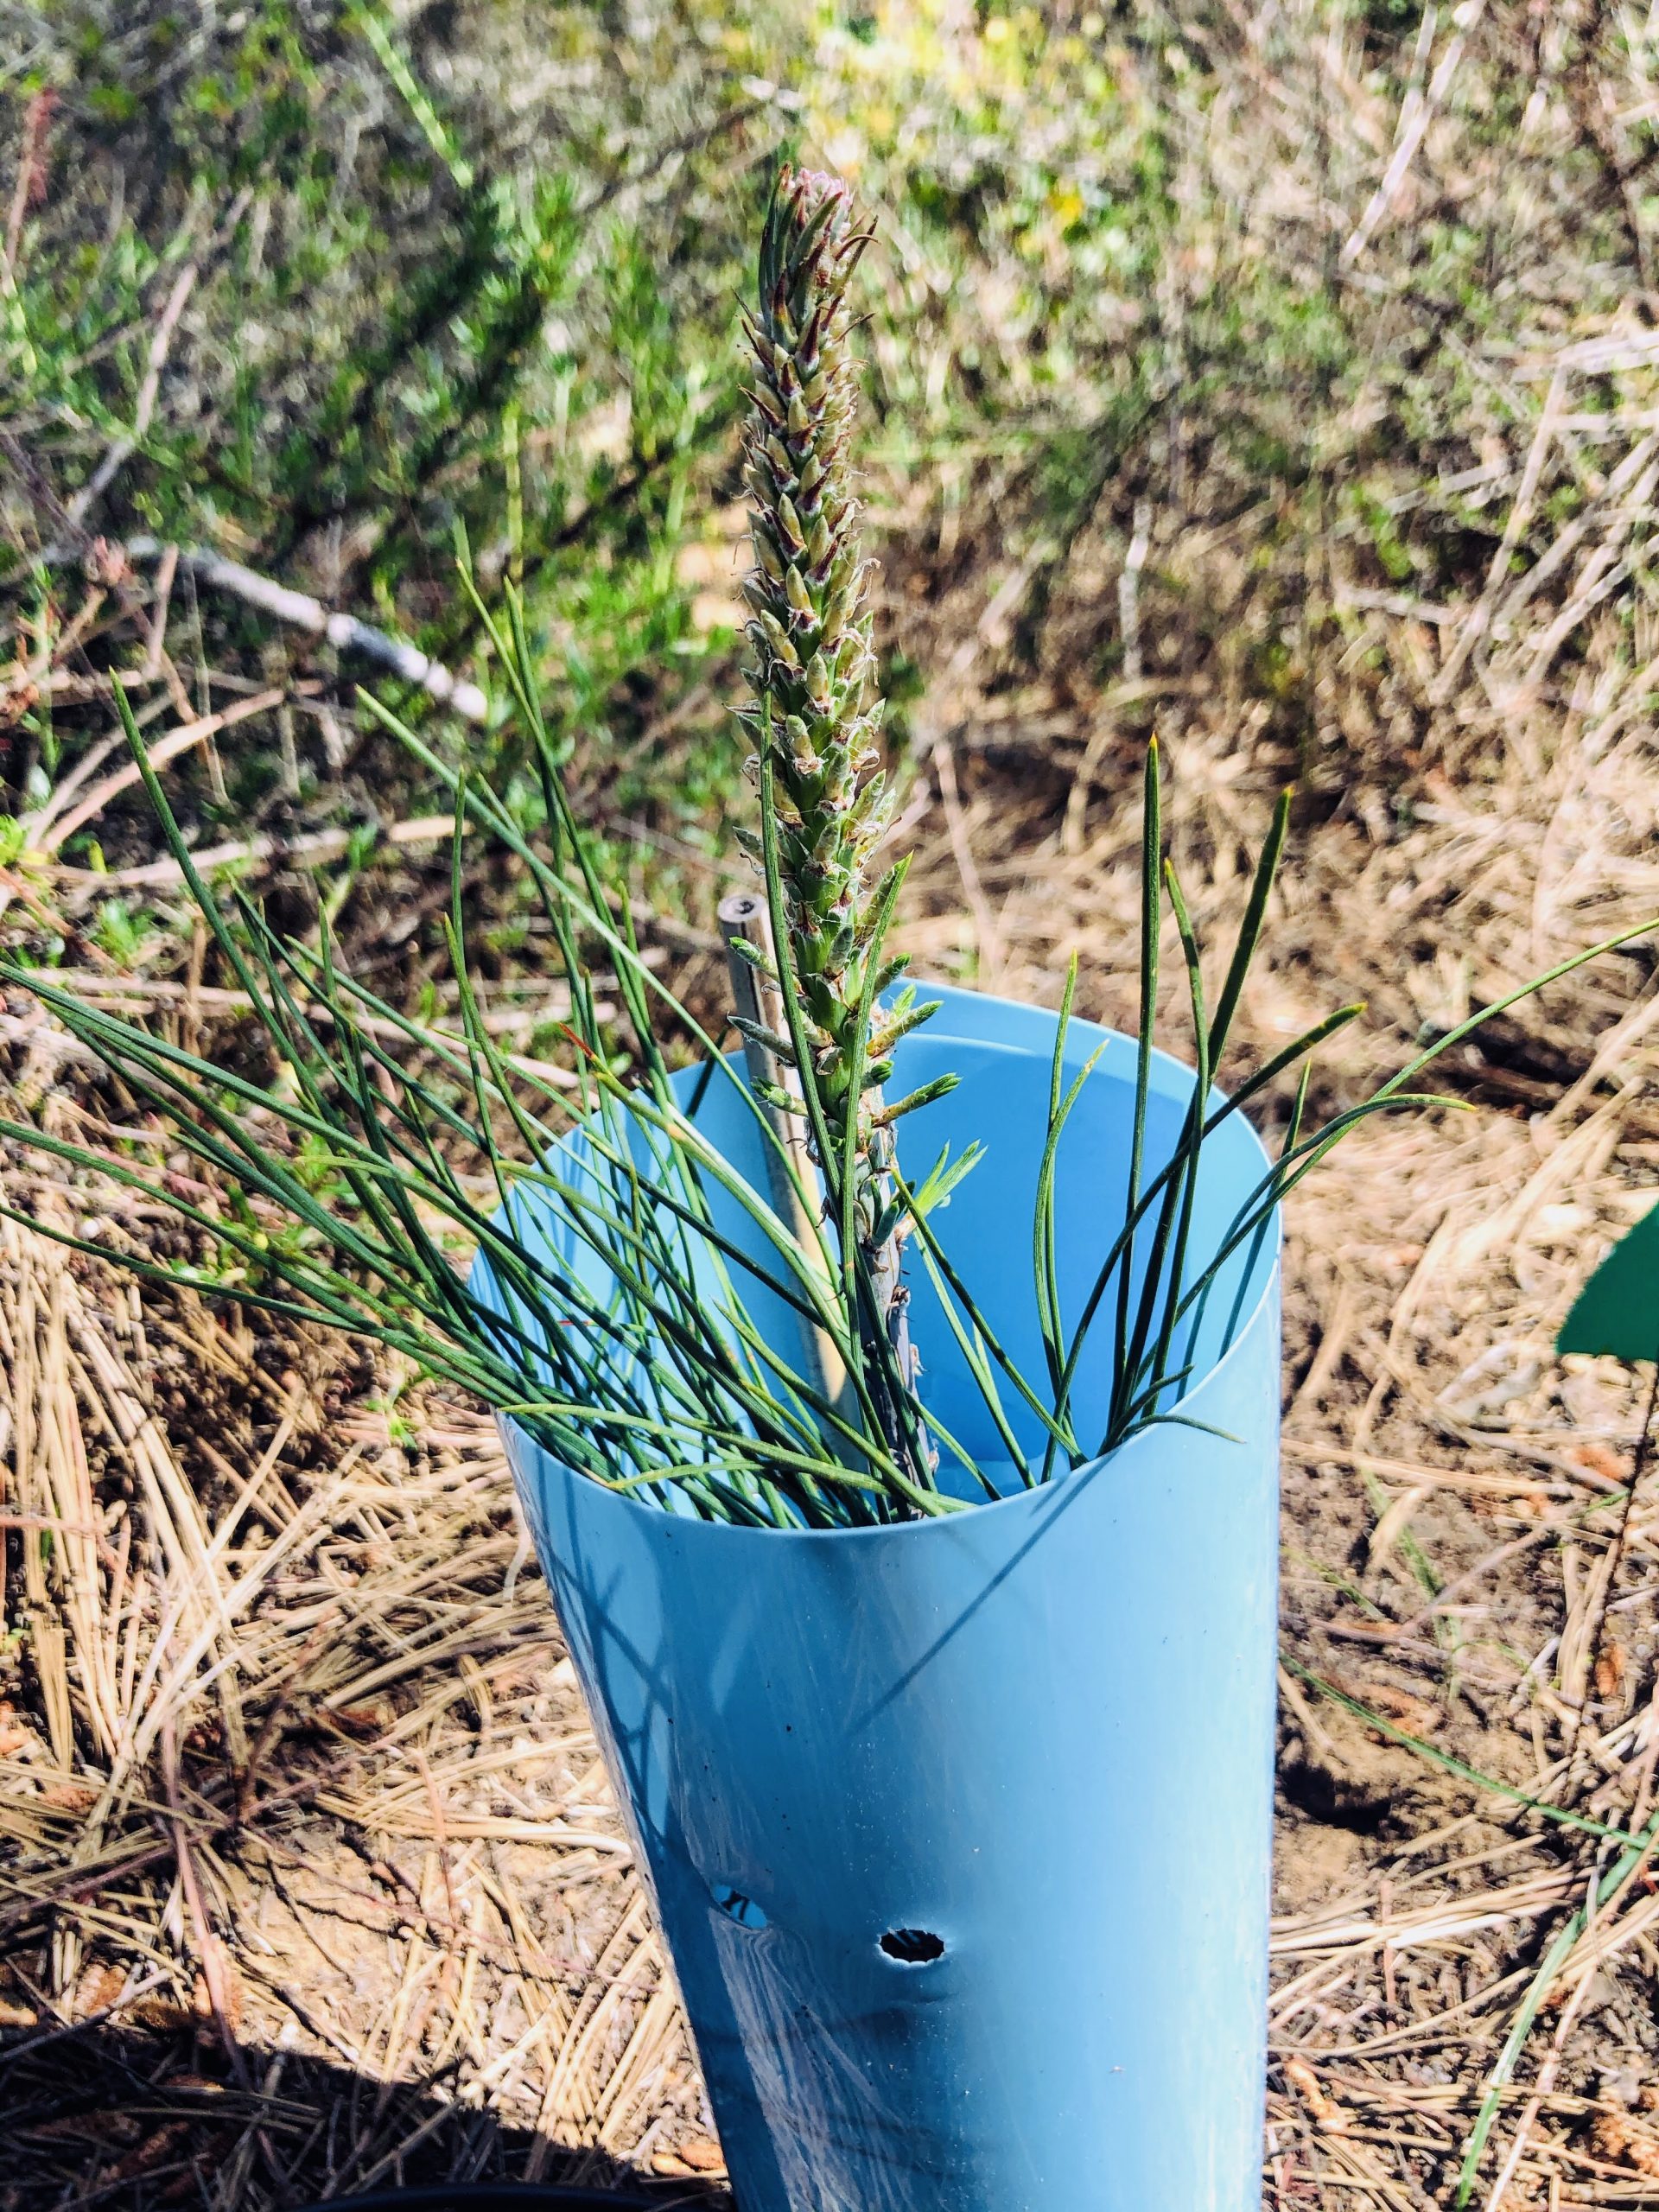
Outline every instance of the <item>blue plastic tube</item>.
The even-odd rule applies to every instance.
[[[876,1529],[790,1534],[706,1522],[607,1491],[503,1424],[515,1476],[679,1980],[741,2212],[1255,2212],[1260,2202],[1275,1650],[1279,1322],[1277,1224],[1210,1300],[1179,1413],[1093,1465],[967,1513]],[[1041,1376],[1029,1242],[1056,1023],[1052,1014],[953,990],[933,1023],[902,1048],[896,1089],[955,1067],[962,1087],[903,1126],[912,1173],[976,1137],[988,1151],[936,1224],[1002,1338]],[[1072,1318],[1122,1220],[1135,1048],[1114,1039],[1073,1114],[1058,1160],[1062,1300]],[[1268,1167],[1255,1135],[1235,1116],[1211,1140],[1192,1245],[1206,1259]],[[926,1395],[970,1448],[1001,1448],[923,1282],[912,1306]],[[763,1166],[742,1104],[718,1081],[709,1088],[703,1125],[762,1188]],[[1149,1153],[1161,1165],[1191,1091],[1188,1073],[1161,1057],[1154,1072]],[[1079,1384],[1080,1415],[1104,1417],[1109,1325]],[[1106,1033],[1074,1021],[1067,1058],[1079,1066]]]

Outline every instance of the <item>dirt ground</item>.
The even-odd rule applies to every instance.
[[[716,2189],[722,2171],[680,2018],[491,1428],[472,1412],[399,1390],[339,1344],[266,1337],[181,1297],[136,1293],[7,1224],[0,1273],[14,1529],[53,1524],[55,1544],[7,1587],[9,1699],[0,1712],[3,2212],[53,2205],[279,2207],[404,2179],[645,2173],[671,2202]],[[1649,957],[1607,959],[1446,1069],[1462,1107],[1370,1123],[1296,1200],[1287,1261],[1281,1749],[1267,2207],[1605,2206],[1659,2202],[1659,1888],[1618,1841],[1649,1820],[1659,1745],[1651,1486],[1622,1527],[1643,1382],[1612,1363],[1554,1360],[1551,1332],[1604,1244],[1648,1205],[1659,1147]],[[1429,767],[1404,809],[1362,785],[1308,809],[1247,1016],[1255,1050],[1357,993],[1371,1006],[1322,1069],[1324,1110],[1507,982],[1659,904],[1647,728],[1589,713],[1480,733],[1493,772]],[[1121,1019],[1129,987],[1136,745],[1103,707],[1090,721],[1038,687],[1014,703],[975,697],[966,663],[921,728],[908,942],[921,967],[1053,1001],[1071,948],[1084,955],[1081,1012]],[[1173,844],[1212,921],[1231,910],[1286,760],[1230,733],[1225,697],[1174,699],[1164,710]],[[51,1039],[19,1006],[5,1017],[16,1088],[86,1116]],[[67,1215],[73,1202],[14,1161],[11,1193]]]

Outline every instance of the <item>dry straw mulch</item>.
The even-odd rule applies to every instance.
[[[0,1918],[5,1932],[6,2204],[276,2206],[398,2178],[645,2171],[671,2197],[709,2190],[721,2171],[682,2024],[490,1428],[341,1350],[115,1281],[12,1226],[0,1240],[11,1544]],[[1517,2207],[1659,2202],[1659,1892],[1645,1866],[1585,1911],[1618,1847],[1520,1803],[1526,1797],[1628,1832],[1651,1817],[1659,1735],[1654,1580],[1659,1478],[1624,1512],[1642,1391],[1616,1364],[1553,1361],[1550,1335],[1589,1263],[1647,1202],[1658,1144],[1648,963],[1625,960],[1573,983],[1447,1071],[1469,1110],[1371,1124],[1294,1205],[1288,1257],[1283,1739],[1267,2204],[1450,2206],[1472,2129],[1489,2132],[1472,2202]],[[1366,794],[1307,830],[1247,1014],[1256,1047],[1357,987],[1376,1004],[1321,1077],[1327,1108],[1402,1056],[1409,1036],[1659,899],[1649,726],[1605,737],[1606,713],[1557,724],[1537,760],[1523,728],[1484,734],[1497,772],[1453,784],[1378,835]],[[921,820],[911,942],[923,963],[1052,1001],[1070,944],[1084,950],[1088,1013],[1122,1015],[1135,837],[1128,740],[1102,790],[1065,779],[1106,721],[1049,745],[1039,774],[961,745]],[[1219,921],[1269,806],[1276,763],[1228,740],[1228,702],[1199,697],[1168,724],[1173,841]],[[84,1227],[93,1203],[14,1163],[11,1195]],[[37,1093],[51,1040],[15,1013],[15,1070]],[[162,1210],[139,1202],[111,1222],[165,1249]],[[101,1110],[63,1084],[47,1111],[85,1119]]]
[[[276,2202],[427,2172],[605,2173],[620,2152],[667,2168],[669,2143],[710,2164],[677,2015],[631,1875],[590,1733],[518,1525],[493,1430],[466,1412],[423,1406],[412,1440],[377,1384],[327,1345],[263,1343],[191,1300],[138,1300],[10,1224],[0,1237],[0,1342],[10,1380],[10,1527],[52,1532],[6,1592],[22,1666],[0,1725],[4,1770],[7,2125],[29,2162],[7,2177],[29,2202],[141,2196],[145,2202]]]

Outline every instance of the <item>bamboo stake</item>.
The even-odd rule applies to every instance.
[[[745,1039],[745,1055],[751,1086],[782,1149],[766,1147],[767,1176],[773,1208],[814,1269],[822,1272],[818,1229],[802,1198],[803,1191],[816,1199],[822,1222],[822,1182],[809,1146],[804,1116],[767,1101],[767,1087],[800,1096],[799,1076],[753,1037]],[[718,927],[726,947],[735,1012],[744,1020],[778,1035],[787,1033],[780,998],[772,974],[772,938],[764,901],[751,893],[739,892],[723,899],[717,911]],[[845,1366],[830,1335],[799,1315],[803,1379],[844,1414],[855,1418]],[[740,940],[753,946],[768,963],[765,972],[732,947]]]

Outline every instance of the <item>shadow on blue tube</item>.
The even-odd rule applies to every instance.
[[[617,1495],[570,1472],[508,1421],[503,1427],[518,1485],[674,1961],[741,2212],[1246,2212],[1259,2207],[1275,1648],[1279,1326],[1277,1232],[1236,1258],[1205,1312],[1179,1410],[1205,1428],[1161,1423],[1053,1483],[1011,1493],[972,1512],[881,1528],[790,1533],[711,1523]],[[905,1126],[913,1165],[978,1137],[988,1154],[938,1219],[941,1240],[1026,1371],[1042,1374],[1029,1240],[1056,1018],[971,994],[944,990],[943,1012],[900,1049],[899,1088],[954,1067],[962,1086]],[[1115,1039],[1085,1089],[1059,1153],[1062,1303],[1073,1316],[1122,1221],[1135,1047]],[[912,1306],[927,1401],[974,1455],[1003,1451],[923,1281]],[[1255,1134],[1235,1116],[1209,1144],[1192,1249],[1201,1267],[1268,1166]],[[714,1084],[702,1120],[729,1159],[761,1183],[757,1141],[729,1086]],[[1148,1156],[1167,1158],[1191,1087],[1187,1071],[1160,1057],[1154,1077]],[[1108,1328],[1079,1373],[1080,1430],[1103,1427],[1111,1379]],[[1104,1033],[1074,1021],[1068,1052],[1081,1065]]]

